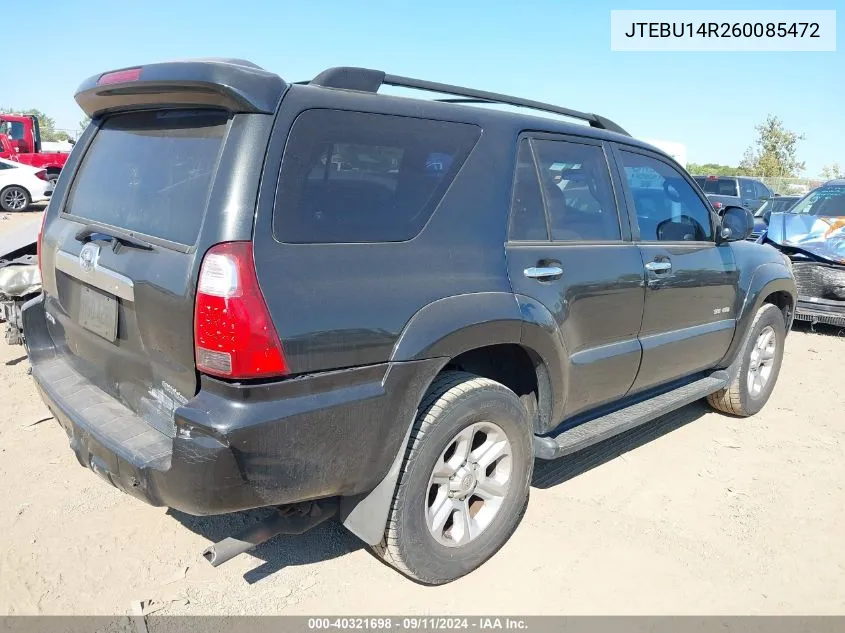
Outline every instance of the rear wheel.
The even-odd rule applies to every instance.
[[[516,394],[500,383],[463,372],[445,372],[433,383],[421,405],[400,475],[383,541],[374,550],[388,563],[415,580],[434,585],[450,582],[474,570],[495,554],[515,530],[527,505],[533,461],[530,426],[525,408]]]
[[[0,207],[4,211],[8,212],[17,211],[24,211],[29,207],[31,200],[29,193],[25,188],[17,185],[12,185],[0,191]]]
[[[769,399],[778,378],[783,356],[786,331],[783,314],[777,306],[765,303],[756,314],[744,349],[740,367],[734,380],[727,388],[708,396],[708,402],[713,408],[726,413],[743,417],[751,416],[759,412]]]

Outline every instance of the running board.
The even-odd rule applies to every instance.
[[[534,436],[534,447],[535,457],[546,460],[555,459],[575,452],[641,425],[705,397],[727,386],[729,381],[729,373],[719,370],[708,376],[670,391],[588,421],[567,430],[555,437],[544,437]]]

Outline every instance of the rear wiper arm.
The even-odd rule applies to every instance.
[[[99,239],[111,241],[115,244],[119,244],[144,250],[153,250],[153,244],[134,236],[129,233],[115,229],[106,229],[99,227],[87,226],[76,233],[75,239],[83,243]]]

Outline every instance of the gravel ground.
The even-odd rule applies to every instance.
[[[41,402],[28,374],[23,347],[0,346],[0,614],[129,614],[135,600],[159,614],[845,614],[845,549],[842,537],[845,520],[845,392],[842,373],[845,338],[833,329],[814,334],[805,328],[790,334],[780,381],[767,407],[753,419],[731,419],[694,404],[631,433],[558,462],[538,464],[529,508],[513,539],[490,561],[472,575],[444,587],[428,588],[410,582],[379,562],[355,538],[333,523],[299,537],[279,537],[215,570],[199,556],[204,547],[260,517],[260,511],[203,519],[145,505],[117,491],[77,463],[61,430]]]

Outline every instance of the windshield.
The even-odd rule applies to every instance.
[[[845,217],[845,185],[831,185],[818,188],[809,194],[788,211],[793,214],[803,214],[824,217]]]

